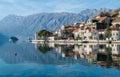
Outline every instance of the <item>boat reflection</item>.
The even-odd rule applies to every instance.
[[[43,51],[45,52],[45,50],[48,51],[50,51],[50,49],[54,50],[58,53],[62,55],[61,56],[64,58],[72,58],[76,60],[87,60],[85,61],[89,62],[89,64],[96,64],[101,66],[108,67],[108,68],[111,67],[120,68],[120,45],[118,44],[102,44],[90,43],[84,44],[86,43],[81,44],[77,45],[79,44],[74,45],[70,44],[66,45],[57,45],[53,43],[51,44],[44,45],[38,44],[36,44],[36,48],[40,51],[41,51],[41,47],[46,49]]]

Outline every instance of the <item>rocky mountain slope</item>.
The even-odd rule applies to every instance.
[[[84,21],[88,20],[88,19],[93,17],[97,15],[101,12],[111,11],[111,9],[88,9],[84,10],[79,13],[69,13],[65,12],[57,13],[43,13],[35,14],[27,16],[21,16],[13,15],[9,15],[4,18],[0,21],[0,33],[4,34],[5,35],[10,37],[11,36],[16,36],[20,38],[20,37],[23,38],[34,37],[34,33],[42,29],[52,30],[50,31],[52,31],[57,29],[61,27],[62,24],[67,24],[71,23]]]

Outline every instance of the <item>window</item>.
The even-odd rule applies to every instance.
[[[88,46],[92,48],[94,46],[90,45]]]
[[[114,32],[113,35],[115,35]]]
[[[113,41],[113,38],[112,39]]]
[[[112,50],[115,51],[115,49]]]

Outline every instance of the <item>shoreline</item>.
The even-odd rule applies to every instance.
[[[29,42],[36,43],[53,43],[57,44],[66,43],[71,43],[75,44],[84,43],[116,43],[120,44],[120,41],[113,41],[109,40],[111,41],[107,40],[47,40],[49,41],[41,40],[29,40]]]

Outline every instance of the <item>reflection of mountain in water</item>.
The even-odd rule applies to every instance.
[[[0,33],[0,45],[3,45],[7,40],[8,42],[8,38],[4,35]]]
[[[36,50],[33,44],[25,43],[18,42],[16,43],[8,43],[4,45],[1,47],[0,48],[0,58],[4,60],[5,62],[10,64],[23,63],[33,63],[48,64],[60,64],[71,63],[75,63],[79,61],[72,59],[68,58],[64,58],[59,54],[53,50],[46,53],[38,52],[40,51]]]

